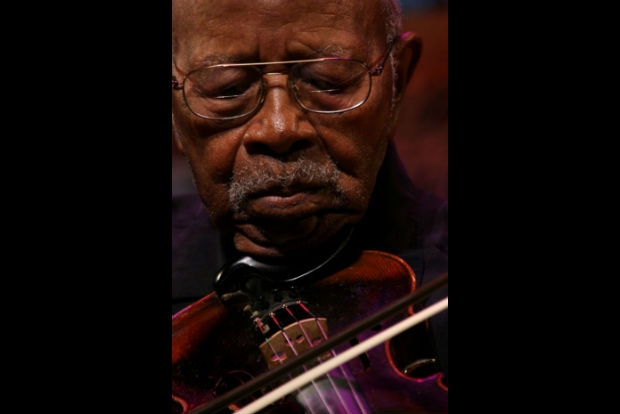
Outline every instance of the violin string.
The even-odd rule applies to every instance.
[[[313,342],[309,335],[301,323],[298,319],[287,306],[286,304],[281,305],[295,321],[297,325],[301,330],[310,348],[314,347]],[[347,404],[344,400],[339,390],[336,386],[332,376],[329,373],[325,375],[328,379],[332,388],[340,401],[344,409],[347,410]],[[350,387],[350,383],[348,381],[350,390],[354,394],[354,390]],[[321,363],[320,358],[316,359]]]
[[[369,414],[364,405],[360,399],[358,393],[354,389],[351,379],[342,365],[338,367],[342,374],[346,380],[349,388],[358,406],[362,412],[362,414]],[[296,303],[315,320],[315,323],[318,327],[324,339],[324,340],[328,340],[328,336],[319,322],[318,317],[313,314],[299,299]],[[334,358],[337,354],[335,350],[331,349],[331,353]]]
[[[280,365],[284,363],[283,362],[278,353],[272,344],[269,340],[263,327],[260,321],[260,318],[255,318],[255,322],[259,328],[264,337],[266,343],[270,349]],[[311,414],[316,414],[311,405],[307,397],[302,394],[299,389],[297,391],[303,400],[305,405],[309,410]],[[292,374],[288,374],[289,377],[292,381],[293,377]]]
[[[296,356],[300,355],[299,354],[296,349],[290,338],[286,333],[283,328],[277,320],[273,312],[271,311],[270,316],[281,332],[295,355]],[[329,414],[334,414],[332,407],[329,405],[325,399],[325,397],[318,386],[313,379],[311,382],[316,392]],[[304,371],[307,372],[308,370],[306,366],[302,365]]]

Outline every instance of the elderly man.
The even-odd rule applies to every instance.
[[[191,166],[198,195],[173,198],[173,313],[212,291],[215,275],[222,266],[246,256],[263,263],[291,266],[320,261],[347,240],[361,249],[381,250],[400,256],[414,269],[417,285],[447,271],[447,204],[413,187],[395,152],[392,140],[402,97],[420,53],[420,40],[412,33],[400,33],[399,8],[392,0],[319,1],[293,0],[174,0],[173,4],[172,121],[175,141]],[[429,345],[438,355],[447,384],[447,311],[431,320]]]

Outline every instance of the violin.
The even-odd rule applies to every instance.
[[[377,310],[411,296],[415,288],[415,274],[403,260],[388,253],[376,251],[356,251],[345,244],[317,265],[307,266],[301,271],[262,263],[246,257],[223,268],[215,279],[215,291],[176,314],[172,321],[172,413],[234,412],[303,374],[328,365],[349,348],[358,344],[413,314],[412,306],[390,312],[390,317],[380,322],[373,322],[369,329],[331,347],[330,340],[342,337],[353,326],[366,323],[377,315]],[[434,362],[425,340],[424,326],[417,325],[390,339],[382,346],[376,346],[326,372],[263,408],[260,413],[345,413],[448,412],[448,388],[441,382],[442,374],[431,370]],[[216,410],[209,408],[244,387],[251,391]],[[278,371],[283,372],[262,386],[258,380]],[[248,387],[254,382],[261,386]]]

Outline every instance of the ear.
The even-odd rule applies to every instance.
[[[405,32],[400,37],[396,45],[395,57],[398,63],[396,70],[397,71],[396,90],[396,96],[399,104],[415,69],[420,57],[422,48],[422,42],[420,36],[413,32]]]

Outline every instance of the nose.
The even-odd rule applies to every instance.
[[[314,145],[316,138],[316,132],[303,110],[289,93],[286,82],[287,76],[282,74],[266,74],[264,78],[266,91],[265,100],[260,110],[251,120],[245,134],[243,143],[249,155],[261,154],[277,158],[282,158],[288,155],[302,151]]]

